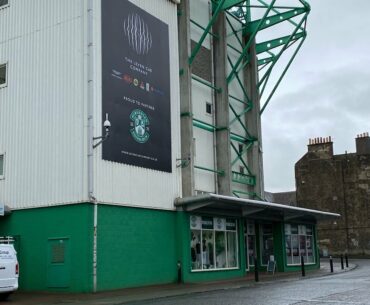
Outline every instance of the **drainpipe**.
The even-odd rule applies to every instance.
[[[93,33],[93,0],[86,0],[87,16],[87,42],[87,77],[88,81],[87,86],[87,109],[88,121],[87,138],[88,147],[87,151],[88,163],[87,169],[88,175],[88,198],[90,202],[94,204],[93,217],[93,266],[92,264],[93,272],[93,292],[97,292],[97,220],[98,208],[96,200],[94,196],[94,178],[93,165],[94,158],[93,149],[94,123],[93,125],[94,104],[94,85],[93,81],[94,69],[94,56]]]

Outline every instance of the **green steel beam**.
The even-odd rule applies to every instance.
[[[246,28],[245,31],[244,35],[249,35],[247,34],[253,33],[257,30],[260,31],[288,20],[295,17],[308,12],[307,8],[297,8],[292,10],[291,10],[281,13],[268,17],[264,17],[261,19],[250,22]],[[268,10],[269,12],[272,8]]]
[[[214,86],[209,82],[201,78],[196,76],[197,75],[192,74],[192,79],[204,85],[209,87],[210,88],[211,88],[219,93],[223,92],[222,91],[222,88],[218,88]]]
[[[246,107],[242,112],[234,116],[236,117],[230,121],[230,126],[236,121],[240,119],[241,115],[242,116],[251,110],[252,107]]]
[[[247,195],[252,197],[252,199],[256,198],[262,201],[267,201],[262,198],[257,193],[253,192],[248,192],[236,190],[233,190],[232,192],[236,197],[240,198],[239,194],[243,195]]]
[[[302,45],[306,38],[305,36],[301,41],[299,45],[295,51],[287,65],[284,70],[277,82],[270,94],[268,98],[263,106],[260,111],[260,115],[262,115],[262,114],[269,103],[273,95],[280,84],[285,75],[291,64],[295,58]]]
[[[304,3],[305,1],[298,0],[302,3],[302,4],[307,10],[309,12],[311,10],[310,5]],[[285,7],[282,7],[276,6],[271,10],[274,12],[280,14],[278,13],[282,13],[277,9],[283,8]],[[290,20],[286,20],[294,26],[297,26],[297,22],[296,24],[293,20],[289,19]],[[265,5],[266,7],[268,4],[262,0],[258,0],[259,3],[260,1],[260,3]],[[291,8],[294,9],[298,7],[296,7]]]
[[[237,183],[253,186],[257,185],[256,184],[256,177],[252,175],[248,175],[233,171],[232,172],[232,181]]]
[[[232,111],[234,115],[236,120],[240,123],[240,125],[243,129],[248,137],[251,138],[252,138],[252,137],[249,132],[247,128],[243,122],[241,121],[240,117],[231,104],[229,104],[229,106]],[[230,125],[232,124],[230,123],[229,123]]]
[[[223,9],[223,6],[226,1],[227,0],[220,0],[215,8],[213,12],[212,18],[210,20],[208,24],[205,28],[203,33],[201,37],[192,51],[192,52],[189,58],[189,65],[193,65],[192,64],[197,54],[201,48],[202,44],[209,33],[219,14]]]
[[[206,31],[206,28],[200,24],[195,21],[196,20],[190,19],[190,22],[199,28],[205,31]],[[207,33],[217,39],[219,38],[219,36],[211,32],[209,32]]]
[[[231,132],[230,135],[231,140],[232,140],[236,141],[240,143],[244,143],[244,144],[249,142],[257,140],[256,138],[249,138],[241,136],[237,134]]]
[[[234,96],[229,94],[229,98],[233,99],[249,107],[250,109],[251,107],[251,103],[247,102],[244,101]]]
[[[238,74],[235,75],[235,76],[239,85],[239,86],[241,89],[243,93],[244,97],[247,101],[248,104],[251,104],[251,99],[250,99],[245,87],[240,78]],[[229,63],[232,69],[234,68],[234,66],[229,56],[227,56]]]
[[[270,75],[272,70],[276,63],[279,59],[283,53],[288,47],[290,42],[295,35],[296,35],[298,30],[303,23],[307,18],[308,14],[305,14],[301,21],[299,23],[296,27],[292,34],[291,33],[290,38],[280,51],[276,56],[275,59],[261,79],[258,84],[258,87],[262,87],[260,86],[265,83],[260,95],[262,95],[267,82],[266,82]]]
[[[246,1],[244,0],[227,0],[223,2],[222,8],[223,10],[230,9],[232,7],[234,7]],[[216,1],[217,4],[220,1]]]
[[[193,118],[193,126],[194,126],[201,129],[211,132],[215,132],[217,130],[216,126],[213,125],[200,120],[196,119]]]
[[[239,153],[239,152],[235,145],[231,141],[231,145],[234,151],[237,155],[237,156],[233,161],[231,164],[231,166],[235,165],[237,161],[240,161],[244,166],[246,168],[249,175],[253,175],[252,174],[247,164],[243,158],[242,157],[242,153]],[[248,147],[244,150],[243,149],[243,154],[250,148],[252,143],[250,143],[246,146]]]
[[[212,172],[217,174],[221,176],[224,176],[225,174],[224,170],[217,170],[205,167],[199,166],[194,165],[194,168],[201,170]]]
[[[266,65],[271,62],[274,61],[275,57],[276,56],[270,56],[272,57],[268,57],[261,59],[258,60],[258,66],[265,65]]]
[[[245,57],[248,52],[249,49],[257,33],[263,25],[264,21],[267,17],[273,6],[276,1],[277,0],[272,0],[271,4],[270,5],[266,11],[262,19],[258,20],[257,26],[254,29],[250,34],[249,39],[247,43],[244,47],[242,53],[239,57],[236,63],[232,69],[232,70],[227,78],[227,83],[230,84],[230,83],[235,76],[239,71],[238,70],[241,63]]]
[[[256,53],[259,54],[266,52],[270,50],[286,44],[292,41],[295,41],[301,38],[306,36],[306,32],[304,31],[299,33],[298,33],[291,38],[291,35],[283,36],[285,37],[278,38],[260,43],[256,44]]]

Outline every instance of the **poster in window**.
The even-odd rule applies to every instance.
[[[111,129],[109,138],[103,142],[103,160],[121,163],[167,172],[172,172],[171,151],[170,81],[169,60],[169,34],[168,25],[127,0],[103,0],[102,5],[102,118],[104,122],[108,118],[111,123]]]

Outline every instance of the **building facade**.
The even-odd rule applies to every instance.
[[[254,267],[255,257],[260,268],[264,270],[269,261],[275,261],[278,271],[298,270],[301,255],[310,268],[318,268],[316,243],[316,220],[339,215],[272,204],[250,199],[263,198],[263,179],[259,96],[257,88],[257,66],[274,61],[267,59],[258,60],[257,55],[302,38],[304,34],[295,34],[273,42],[256,44],[257,27],[275,24],[301,16],[303,22],[309,10],[309,5],[261,19],[250,23],[249,31],[245,32],[245,10],[238,11],[233,7],[245,1],[220,1],[216,7],[207,1],[131,0],[70,0],[60,1],[40,0],[37,9],[32,1],[9,0],[0,2],[0,203],[11,210],[0,221],[0,234],[14,236],[21,268],[20,288],[24,290],[43,290],[85,292],[176,282],[198,282],[243,276]]]
[[[298,206],[335,212],[343,215],[339,220],[323,222],[318,226],[319,244],[323,255],[337,255],[346,253],[356,256],[369,255],[369,243],[370,239],[369,230],[370,168],[370,139],[368,133],[356,136],[356,152],[334,155],[333,150],[333,143],[330,138],[310,140],[307,153],[296,163],[295,168]]]

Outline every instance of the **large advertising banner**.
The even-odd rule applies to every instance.
[[[103,0],[102,5],[102,107],[103,122],[108,118],[111,123],[110,137],[103,144],[103,159],[156,170],[171,172],[171,128],[170,95],[169,48],[169,34],[168,25],[126,0]]]

